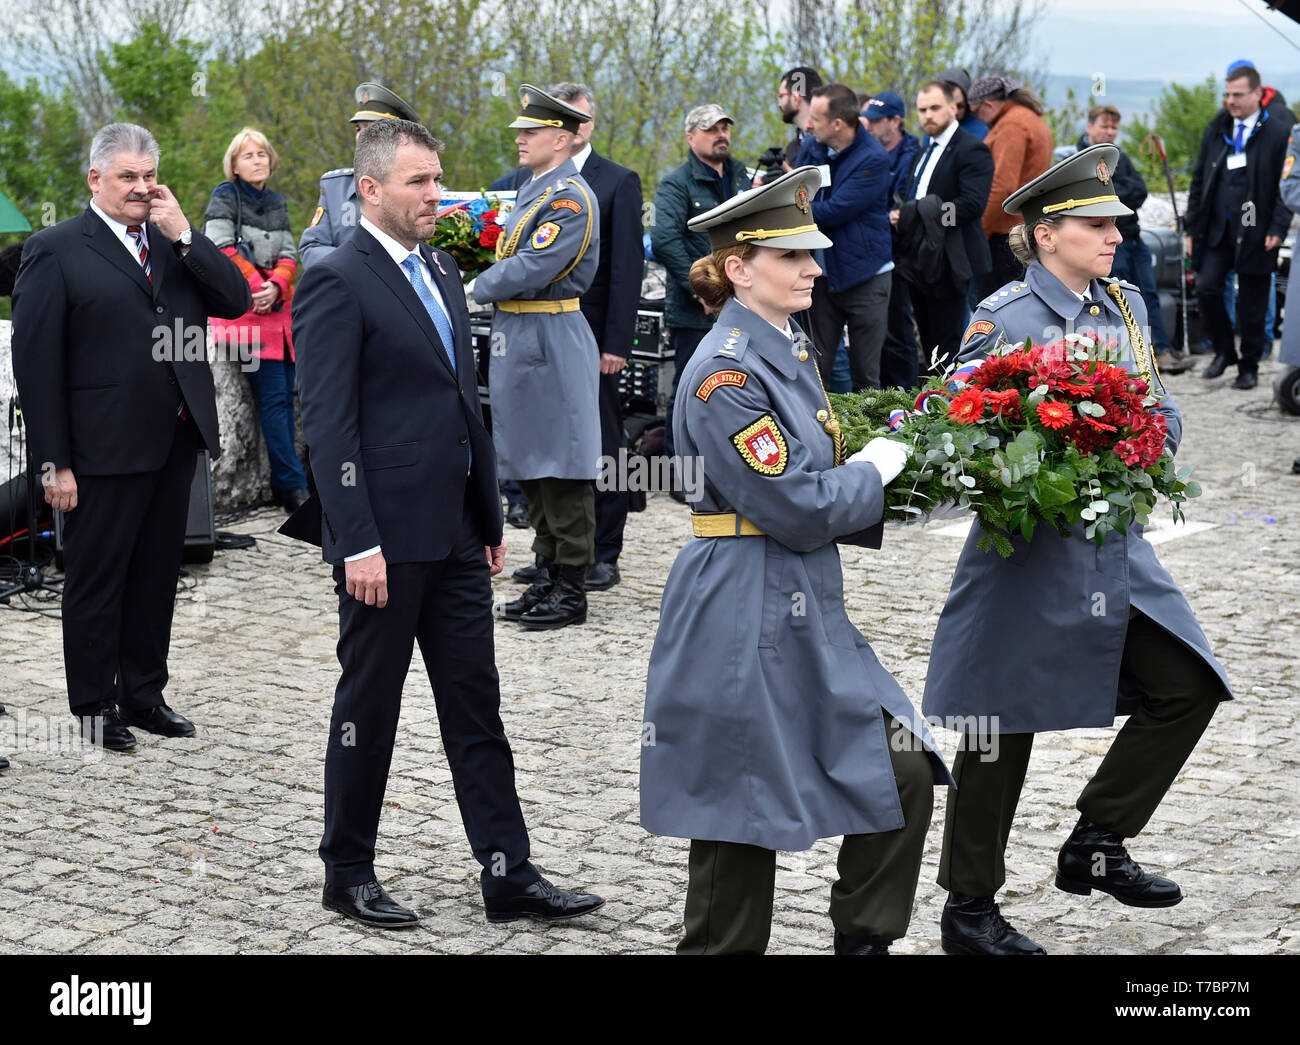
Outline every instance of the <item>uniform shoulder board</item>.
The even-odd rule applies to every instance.
[[[976,308],[995,312],[1011,301],[1021,298],[1030,292],[1026,283],[1021,282],[1010,284],[994,292],[977,304]]]
[[[1115,277],[1103,277],[1102,282],[1110,284],[1116,284],[1125,290],[1141,293],[1140,288],[1124,279]]]
[[[749,340],[749,334],[735,327],[725,330],[715,327],[710,336],[710,340],[714,342],[710,347],[714,356],[737,361],[742,359]]]
[[[325,172],[321,177],[321,181],[330,178],[346,176],[351,178],[354,174],[354,168],[339,168]]]

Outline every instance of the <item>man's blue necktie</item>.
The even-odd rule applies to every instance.
[[[1243,137],[1245,126],[1244,121],[1238,121],[1237,124],[1234,142],[1234,152],[1239,152],[1243,151]]]
[[[454,340],[449,320],[427,285],[420,270],[420,260],[418,254],[414,252],[401,262],[401,267],[406,271],[409,281],[427,312],[441,339],[451,364],[453,372],[457,372]]]

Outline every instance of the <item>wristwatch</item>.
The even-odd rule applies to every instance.
[[[192,245],[193,227],[188,227],[185,231],[181,233],[175,245],[182,248],[187,248]]]

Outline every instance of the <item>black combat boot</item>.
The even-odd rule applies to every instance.
[[[1183,898],[1179,886],[1171,880],[1145,872],[1130,856],[1124,846],[1122,836],[1099,826],[1082,815],[1058,856],[1058,873],[1055,880],[1057,888],[1073,894],[1088,896],[1094,888],[1110,894],[1125,905],[1148,908],[1159,908],[1177,905]]]
[[[993,897],[975,898],[955,893],[950,893],[941,918],[941,947],[949,955],[1041,955],[1046,953],[1042,947],[1015,929],[1003,918]]]
[[[521,567],[513,572],[511,576],[516,582],[532,585],[543,579],[548,585],[550,581],[549,573],[554,563],[538,553],[535,557],[534,565]]]
[[[528,630],[547,630],[561,628],[568,625],[585,623],[587,615],[587,601],[585,591],[585,580],[586,566],[558,565],[555,569],[555,581],[544,598],[520,618],[519,622]]]
[[[502,618],[512,621],[518,621],[529,611],[542,602],[551,591],[553,584],[552,572],[555,566],[539,556],[538,561],[540,565],[536,580],[524,592],[519,598],[505,604],[502,609]]]
[[[834,936],[834,954],[839,955],[856,955],[889,956],[889,944],[864,936],[845,934],[836,929]]]

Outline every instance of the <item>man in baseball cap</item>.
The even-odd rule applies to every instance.
[[[666,268],[664,320],[674,350],[675,366],[673,390],[668,402],[665,429],[665,453],[671,457],[674,449],[672,429],[678,378],[703,337],[715,321],[691,289],[688,276],[693,262],[711,251],[706,232],[687,229],[688,220],[706,212],[751,187],[751,180],[745,165],[731,155],[731,129],[735,119],[716,102],[697,105],[685,115],[684,129],[688,151],[686,162],[669,173],[659,184],[655,197],[651,235],[652,254]],[[680,489],[670,491],[676,499],[685,501]]]

